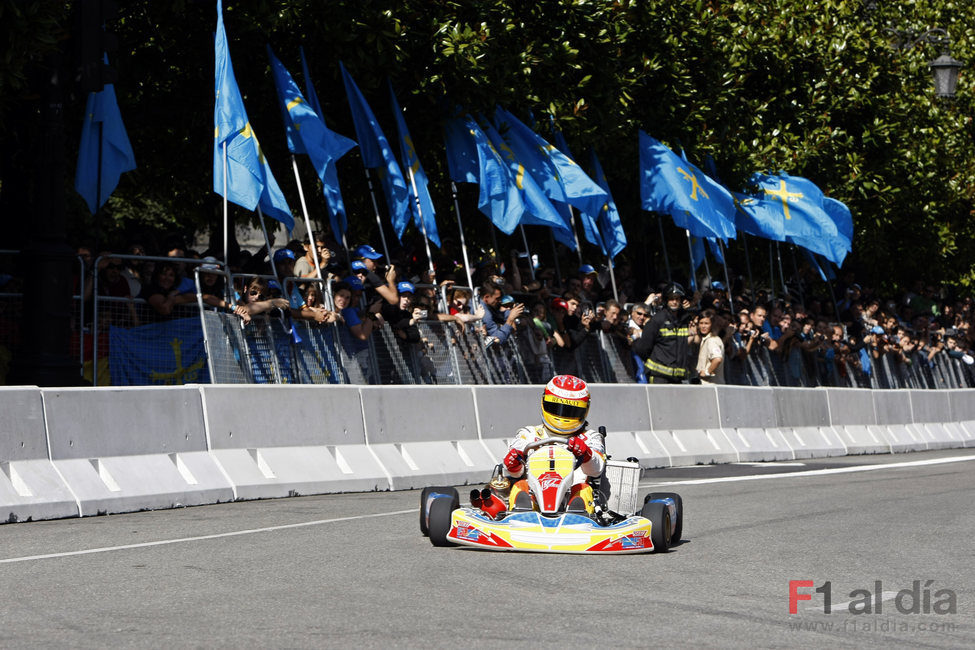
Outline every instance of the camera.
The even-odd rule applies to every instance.
[[[428,316],[428,310],[424,309],[420,309],[419,311],[418,309],[418,315],[419,319],[426,319]]]

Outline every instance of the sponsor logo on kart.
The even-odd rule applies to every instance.
[[[558,488],[562,481],[562,477],[556,474],[557,475],[546,474],[541,477],[539,481],[540,485],[543,490],[546,490],[554,488]]]

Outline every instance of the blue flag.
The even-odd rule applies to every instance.
[[[232,202],[252,211],[259,205],[265,214],[284,224],[290,232],[294,226],[293,216],[262,152],[257,138],[250,125],[234,75],[223,22],[221,4],[218,0],[217,7],[218,19],[215,37],[215,63],[214,154],[213,161],[214,191]],[[227,175],[224,179],[225,152],[226,157]]]
[[[706,254],[704,242],[704,238],[693,236],[691,238],[691,259],[693,268],[695,271],[704,263]]]
[[[191,383],[210,383],[203,334],[200,319],[195,317],[166,321],[127,329],[111,327],[109,331],[109,366],[112,384],[116,386],[135,385],[179,385]]]
[[[485,133],[492,146],[500,155],[505,163],[524,204],[524,211],[520,218],[520,223],[526,225],[540,225],[552,228],[554,236],[561,242],[572,241],[571,247],[574,248],[574,237],[568,226],[530,174],[526,174],[526,169],[514,152],[491,124],[486,122]],[[501,230],[510,235],[514,228],[509,231]]]
[[[449,178],[455,182],[470,183],[479,183],[479,151],[467,122],[469,118],[461,117],[453,117],[444,122],[444,135]]]
[[[341,241],[347,229],[347,221],[338,181],[336,163],[343,155],[356,146],[355,142],[329,130],[320,116],[305,99],[290,74],[268,46],[267,50],[288,137],[289,148],[292,152],[307,154],[323,184],[325,197],[329,208],[330,224],[337,240]]]
[[[609,198],[600,211],[597,221],[600,229],[601,239],[604,245],[603,252],[614,258],[626,247],[627,243],[626,237],[621,223],[620,216],[610,191],[609,186],[602,168],[593,148],[590,152],[591,158],[591,165],[596,182],[605,190]]]
[[[340,67],[355,128],[364,166],[368,168],[377,168],[386,199],[394,229],[398,234],[404,232],[410,216],[409,193],[406,180],[389,143],[372,111],[358,87],[341,62]]]
[[[749,234],[776,241],[785,241],[784,221],[780,207],[776,204],[764,198],[747,194],[733,192],[735,207],[735,224],[738,229]]]
[[[401,160],[404,167],[412,171],[413,179],[407,184],[410,191],[410,209],[413,215],[413,220],[418,230],[425,233],[426,237],[439,248],[441,244],[435,219],[435,211],[429,191],[427,177],[415,151],[415,147],[393,89],[391,81],[389,87],[392,109],[396,122],[400,140]],[[419,205],[421,214],[417,214],[417,197],[419,197]],[[402,232],[398,232],[398,236],[402,238]]]
[[[316,114],[324,121],[324,114],[312,81],[303,46],[300,46],[299,49],[302,66],[302,71],[305,82],[305,96],[309,104]]]
[[[478,167],[477,178],[479,185],[479,194],[478,207],[501,231],[510,235],[516,228],[526,210],[522,195],[515,178],[511,176],[506,162],[498,150],[494,148],[487,136],[473,118],[465,116],[464,123],[476,151]]]
[[[75,188],[85,200],[93,215],[107,200],[117,186],[121,174],[136,168],[135,158],[120,114],[113,85],[107,84],[102,91],[89,93],[85,111],[85,122],[83,126],[76,171]]]
[[[729,219],[734,212],[734,203],[729,191],[714,181],[692,164],[683,160],[664,145],[641,130],[639,136],[642,209],[671,215],[676,225],[686,229],[694,236],[705,237],[712,236],[727,239],[735,237],[735,226]]]
[[[608,254],[607,247],[601,236],[598,220],[600,215],[607,207],[607,203],[610,199],[608,191],[602,184],[585,175],[586,181],[593,183],[606,194],[606,199],[596,211],[590,212],[594,207],[591,194],[581,198],[569,197],[573,192],[581,187],[587,187],[585,183],[573,182],[567,186],[566,179],[579,179],[575,171],[579,169],[573,158],[567,142],[559,129],[555,126],[554,117],[550,114],[550,120],[553,131],[553,138],[557,146],[549,151],[550,156],[560,172],[568,203],[577,206],[580,221],[585,239],[593,245],[598,247],[604,255]],[[560,161],[567,161],[571,163],[564,171],[560,166]]]
[[[852,250],[853,227],[852,215],[849,208],[843,203],[835,199],[825,197],[823,205],[824,209],[827,214],[833,221],[837,228],[838,234],[847,244],[847,251]]]
[[[840,234],[837,226],[824,207],[824,195],[816,185],[807,179],[782,173],[772,175],[755,173],[751,179],[751,183],[758,186],[768,200],[778,203],[783,215],[784,232],[787,240],[822,255],[840,266],[850,246]]]

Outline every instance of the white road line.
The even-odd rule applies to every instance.
[[[131,549],[159,546],[180,543],[208,540],[312,526],[348,521],[405,514],[416,513],[417,509],[413,509],[312,521],[253,529],[242,530],[216,534],[172,539],[132,544],[47,554],[0,559],[0,564],[5,564],[37,560],[58,558]]]
[[[975,461],[975,455],[970,456],[952,457],[884,464],[864,465],[836,468],[802,471],[767,474],[758,474],[739,476],[657,482],[643,482],[638,485],[641,487],[683,485],[691,485],[730,482],[761,480],[787,478],[798,478],[889,469],[898,468],[927,466],[958,462]]]

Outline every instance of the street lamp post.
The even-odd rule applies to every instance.
[[[884,31],[891,36],[892,47],[904,50],[910,49],[924,42],[942,47],[942,54],[936,59],[927,64],[932,73],[936,93],[939,98],[949,99],[954,97],[956,87],[960,69],[964,64],[950,55],[949,47],[951,40],[947,30],[940,28],[929,29],[919,34],[911,30],[900,30],[888,27]]]

